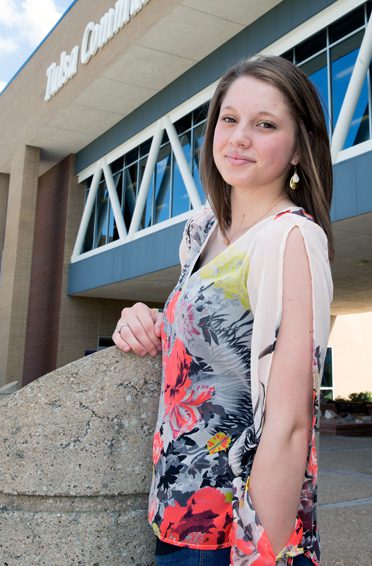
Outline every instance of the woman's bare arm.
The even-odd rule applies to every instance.
[[[264,426],[252,468],[249,486],[250,497],[273,548],[275,555],[285,546],[293,531],[298,508],[302,484],[304,477],[308,447],[311,432],[312,414],[312,356],[313,338],[312,289],[310,268],[303,238],[299,229],[295,227],[288,235],[284,254],[282,319],[273,357],[267,395]]]

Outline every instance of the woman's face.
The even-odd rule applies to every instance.
[[[281,92],[275,87],[263,81],[249,76],[239,78],[231,85],[222,101],[219,116],[215,128],[213,144],[213,155],[216,166],[225,181],[234,188],[244,189],[255,188],[264,188],[276,194],[278,190],[283,188],[290,166],[298,162],[298,156],[296,150],[296,129],[287,104]]]

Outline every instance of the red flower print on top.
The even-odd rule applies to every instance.
[[[222,537],[228,541],[225,533],[229,531],[230,526],[232,522],[232,511],[229,497],[219,490],[211,487],[205,487],[194,493],[187,501],[186,506],[182,506],[177,502],[173,505],[167,506],[164,512],[164,517],[160,529],[161,538],[178,542],[187,541],[189,547],[197,546],[202,546],[206,544],[210,547],[218,544],[222,533],[226,536]],[[198,541],[193,542],[196,536]]]
[[[166,316],[170,324],[174,324],[175,311],[176,305],[181,291],[179,290],[173,293],[173,295],[167,306],[166,311]]]
[[[163,441],[161,437],[160,433],[159,431],[154,434],[153,443],[153,461],[155,465],[157,464],[159,460],[161,455],[161,451],[163,448]]]
[[[166,409],[174,440],[181,434],[192,430],[201,417],[198,408],[205,402],[211,398],[214,393],[214,387],[210,386],[197,386],[191,390],[192,382],[189,377],[189,373],[192,357],[188,355],[184,346],[181,340],[176,339],[170,352],[169,357],[163,355],[164,373],[164,399]]]
[[[182,330],[183,335],[189,340],[193,335],[199,336],[201,333],[197,326],[195,318],[194,305],[183,298],[180,303],[180,319],[179,323]]]

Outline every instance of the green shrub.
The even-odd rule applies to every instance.
[[[368,391],[363,391],[365,392],[353,393],[349,394],[349,398],[351,401],[362,402],[372,402],[372,392]]]

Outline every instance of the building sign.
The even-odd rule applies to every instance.
[[[60,56],[60,60],[58,64],[54,62],[49,66],[46,72],[47,82],[45,97],[45,101],[49,101],[71,78],[77,74],[79,61],[82,64],[86,65],[97,52],[101,48],[109,42],[115,34],[119,32],[130,20],[134,16],[150,1],[148,0],[118,0],[115,4],[114,8],[109,9],[102,17],[98,23],[89,22],[86,27],[82,38],[81,45],[77,45],[73,47],[70,53],[63,51]]]

